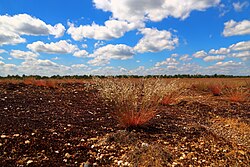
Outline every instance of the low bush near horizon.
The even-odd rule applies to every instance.
[[[111,78],[107,79],[103,79],[95,78],[94,81],[101,96],[105,100],[113,105],[115,111],[113,115],[117,120],[121,126],[126,127],[133,127],[140,126],[148,122],[153,118],[154,118],[158,111],[158,107],[159,107],[164,97],[174,92],[179,92],[182,88],[182,84],[175,80],[168,83],[166,81],[159,79],[144,79],[134,80],[126,79],[126,80]]]

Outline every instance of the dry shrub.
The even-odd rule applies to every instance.
[[[29,85],[33,85],[35,83],[36,79],[33,77],[27,77],[29,78],[25,78],[23,81],[24,84]]]
[[[56,88],[58,83],[58,80],[55,80],[50,79],[46,80],[46,87],[52,88]]]
[[[25,78],[23,81],[24,84],[28,85],[32,85],[42,87],[56,88],[57,84],[57,81],[50,79],[45,80],[39,79],[38,80],[32,77],[28,77],[30,78]]]
[[[208,90],[208,84],[205,82],[200,82],[192,84],[192,88],[196,90],[197,91],[207,92]]]
[[[214,96],[218,96],[222,94],[222,90],[223,86],[221,84],[215,83],[217,84],[213,84],[209,85],[209,89],[212,93]]]
[[[117,79],[113,78],[103,79],[95,78],[94,81],[99,91],[102,98],[113,105],[115,111],[114,116],[122,126],[127,127],[131,127],[138,126],[142,125],[146,123],[154,117],[158,111],[159,104],[160,104],[165,96],[174,92],[181,89],[181,84],[176,81],[177,80],[167,83],[163,80],[159,79],[141,79],[137,80],[125,79],[127,80],[121,79]]]
[[[46,81],[44,80],[35,80],[33,84],[33,85],[43,87],[47,86],[46,85]]]
[[[226,89],[226,95],[229,101],[234,102],[243,102],[248,100],[250,91],[247,89],[245,89],[241,87],[235,87],[237,88],[232,88]]]

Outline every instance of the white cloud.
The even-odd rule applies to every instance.
[[[86,44],[82,44],[82,48],[85,48],[83,49],[88,48],[88,45]]]
[[[204,72],[208,74],[213,74],[217,73],[218,74],[235,75],[249,75],[249,67],[248,67],[242,62],[237,62],[230,60],[231,61],[223,62],[218,62],[215,64],[211,66],[206,67],[204,68]]]
[[[207,56],[207,53],[203,50],[199,51],[198,51],[192,55],[194,56],[192,57],[198,58],[202,58]]]
[[[105,43],[102,41],[97,41],[94,45],[94,47],[95,49],[100,47],[101,45],[102,47]]]
[[[154,28],[153,29],[149,28],[145,28],[140,30],[140,31],[144,36],[142,37],[134,48],[137,52],[141,53],[148,52],[158,52],[164,50],[173,50],[176,46],[178,43],[178,38],[173,36],[171,33],[171,32],[164,30],[160,31]]]
[[[40,52],[52,54],[65,54],[74,53],[74,52],[79,50],[79,48],[75,45],[71,44],[64,40],[60,40],[59,42],[43,43],[42,41],[38,41],[31,44],[28,44],[27,47],[28,48],[33,51],[36,52]]]
[[[220,61],[225,59],[227,57],[223,55],[219,55],[217,56],[208,56],[203,59],[203,60],[207,62],[210,61]]]
[[[98,25],[94,23],[91,24],[93,25],[80,25],[79,27],[75,27],[75,25],[70,23],[69,22],[70,27],[67,31],[67,32],[74,40],[79,41],[85,38],[88,38],[98,40],[109,40],[114,38],[118,38],[122,37],[125,33],[134,29],[144,26],[140,24],[140,25],[132,23],[128,23],[127,21],[111,20],[109,20],[104,23],[104,26]]]
[[[241,51],[243,52],[239,52],[230,54],[230,56],[238,58],[242,58],[244,60],[248,60],[250,57],[250,51]]]
[[[74,56],[79,57],[87,57],[88,56],[88,52],[85,50],[80,50],[76,52],[72,55]]]
[[[26,42],[26,40],[20,36],[25,35],[37,36],[44,35],[54,35],[56,39],[57,38],[60,37],[64,35],[65,27],[60,23],[53,26],[49,24],[47,24],[41,20],[37,18],[31,16],[27,14],[20,14],[12,16],[6,15],[0,15],[0,46],[2,45],[6,45],[8,44],[13,45]]]
[[[249,6],[249,2],[245,1],[244,2],[240,3],[242,2],[237,2],[233,3],[233,7],[235,11],[240,12],[245,8],[247,8]]]
[[[9,32],[5,30],[1,30],[1,27],[0,30],[0,46],[5,45],[15,45],[17,44],[26,42],[26,39],[25,39],[21,37],[17,34],[12,32]]]
[[[1,56],[0,55],[0,60],[4,60],[5,59]]]
[[[114,0],[93,0],[94,4],[95,4],[96,8],[101,9],[104,11],[108,11],[112,12],[114,18],[122,20],[126,20],[130,22],[138,22],[146,20],[157,21],[161,21],[161,20],[170,16],[183,19],[187,18],[193,10],[203,11],[210,7],[217,6],[220,2],[220,0],[204,0],[200,1],[194,0],[156,0],[152,1],[146,0],[124,0],[120,1]]]
[[[5,53],[7,53],[7,51],[3,49],[0,49],[0,54]]]
[[[182,56],[179,58],[179,60],[184,61],[188,61],[192,60],[191,56],[190,58],[188,54],[186,54]]]
[[[89,61],[88,63],[95,66],[99,66],[101,65],[108,64],[109,62],[109,60],[113,59],[126,60],[132,58],[134,55],[135,54],[133,48],[129,46],[122,44],[112,45],[111,44],[101,47],[94,51],[94,53],[89,55],[89,57],[94,57],[94,59]]]
[[[11,50],[10,55],[11,56],[17,59],[33,59],[39,56],[37,55],[39,54],[34,53],[30,51],[26,51],[16,50]]]
[[[0,66],[4,66],[2,65],[6,64],[2,61],[0,61]]]
[[[171,66],[175,66],[179,64],[179,62],[174,58],[167,58],[166,60],[159,62],[158,61],[155,65],[155,67],[166,66],[164,65]]]
[[[176,57],[180,56],[176,53],[172,54],[171,53],[171,57]]]
[[[102,66],[106,65],[110,63],[109,59],[102,57],[97,57],[93,59],[88,61],[87,63],[93,66]]]
[[[235,44],[233,44],[229,47],[231,50],[238,51],[250,50],[250,41],[241,41],[243,42],[239,42]]]
[[[74,64],[70,66],[73,68],[79,68],[77,69],[81,68],[85,69],[89,67],[88,66],[84,64]]]
[[[212,48],[209,52],[209,54],[228,54],[230,51],[230,49],[226,48],[221,48],[217,50],[213,49]]]
[[[244,20],[239,22],[233,21],[235,20],[231,20],[225,23],[224,24],[225,27],[224,28],[223,35],[226,37],[240,35],[246,35],[250,34],[250,21],[248,20]]]
[[[235,67],[236,66],[237,67],[242,65],[244,63],[240,62],[235,62],[231,60],[230,61],[224,62],[218,62],[214,65],[216,66],[227,67]]]

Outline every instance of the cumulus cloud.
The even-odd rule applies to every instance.
[[[230,61],[222,62],[218,62],[215,64],[204,68],[204,72],[208,74],[213,74],[217,73],[218,74],[235,75],[249,75],[249,67],[248,67],[242,62],[238,62],[231,60]]]
[[[250,21],[248,20],[244,20],[239,22],[233,21],[235,20],[231,20],[225,23],[224,24],[224,28],[223,35],[226,37],[240,35],[246,35],[250,34]]]
[[[236,12],[241,12],[243,9],[248,7],[249,6],[249,2],[245,1],[244,2],[240,3],[242,2],[237,2],[233,3],[233,7]]]
[[[33,59],[39,56],[37,55],[39,54],[34,53],[30,51],[26,51],[16,50],[11,50],[10,55],[11,56],[17,59]]]
[[[155,65],[155,67],[166,66],[175,66],[179,64],[179,62],[174,58],[167,58],[166,60],[159,62],[158,61]]]
[[[216,55],[220,54],[224,54],[222,55],[227,54],[230,52],[230,49],[226,48],[221,48],[217,50],[213,49],[212,48],[209,52],[209,54],[218,54]]]
[[[244,63],[240,62],[235,62],[231,60],[230,61],[224,62],[218,62],[214,65],[216,66],[227,67],[237,67],[242,65]]]
[[[182,55],[179,59],[179,60],[184,61],[188,61],[192,60],[191,56],[190,58],[188,54],[184,54],[186,55]]]
[[[92,65],[97,66],[104,65],[109,63],[109,60],[113,59],[126,60],[132,58],[134,55],[135,54],[133,48],[129,46],[122,44],[112,45],[111,44],[101,47],[94,51],[94,53],[89,55],[89,57],[93,57],[95,59],[90,60],[88,63]]]
[[[79,48],[75,45],[69,43],[65,40],[60,40],[59,42],[43,43],[42,41],[38,41],[27,45],[27,48],[33,51],[34,52],[39,52],[51,54],[65,54],[74,53],[74,52],[79,50]]]
[[[202,58],[207,56],[207,53],[203,50],[199,51],[198,51],[192,55],[194,56],[192,57],[198,58]]]
[[[85,50],[78,50],[80,51],[76,51],[73,55],[73,56],[78,57],[87,57],[88,56],[88,52]]]
[[[250,59],[250,51],[241,51],[243,52],[232,53],[231,55],[232,57],[241,58],[244,60],[246,60]]]
[[[231,50],[238,51],[250,50],[250,41],[241,41],[243,42],[239,42],[235,44],[233,44],[229,47]]]
[[[0,46],[2,45],[6,45],[8,44],[13,45],[26,42],[25,38],[21,37],[23,35],[39,36],[42,35],[54,35],[56,39],[57,38],[63,36],[65,31],[65,27],[60,23],[59,23],[54,26],[47,24],[41,20],[37,18],[31,16],[27,14],[20,14],[12,16],[6,15],[0,15]]]
[[[89,67],[88,66],[84,64],[74,64],[70,66],[73,68],[79,68],[77,69],[81,68],[85,69]]]
[[[141,34],[143,34],[143,37],[142,37],[134,48],[137,52],[141,53],[148,52],[158,52],[164,50],[173,50],[176,46],[178,43],[178,38],[173,36],[171,33],[171,32],[164,30],[160,31],[154,28],[153,29],[149,28],[145,28],[140,30]]]
[[[124,0],[120,1],[114,0],[93,0],[95,7],[104,11],[108,11],[112,12],[113,17],[122,20],[126,20],[130,22],[138,22],[147,20],[156,21],[160,21],[170,16],[175,18],[179,18],[184,19],[188,17],[193,10],[202,11],[206,10],[207,8],[215,6],[219,4],[221,0],[204,0],[200,1],[194,0],[156,0],[152,1],[146,0]]]
[[[19,35],[15,33],[6,31],[5,30],[1,30],[1,27],[0,30],[0,46],[4,45],[8,45],[8,44],[12,45],[16,45],[17,44],[26,42],[26,39],[23,38]]]
[[[0,49],[0,54],[5,53],[7,53],[7,51],[3,49]]]
[[[118,38],[122,37],[125,33],[134,29],[144,26],[144,25],[141,24],[129,23],[127,21],[113,20],[109,20],[104,23],[104,26],[98,25],[94,23],[91,24],[93,25],[80,25],[79,27],[75,27],[75,25],[71,23],[69,23],[70,27],[67,31],[67,32],[74,40],[79,41],[85,38],[88,38],[98,40],[109,40],[114,38]]]
[[[219,55],[217,56],[208,56],[203,59],[203,60],[207,62],[210,61],[220,61],[225,59],[227,57],[223,55]]]

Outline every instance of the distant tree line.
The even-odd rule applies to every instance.
[[[209,75],[193,74],[195,75],[187,74],[177,74],[175,75],[148,75],[144,76],[138,75],[116,75],[112,76],[100,75],[64,75],[66,76],[54,75],[49,77],[49,76],[31,75],[21,75],[23,76],[15,75],[9,75],[5,77],[1,76],[0,75],[0,79],[23,79],[33,77],[31,78],[40,79],[90,79],[94,77],[102,78],[106,78],[110,77],[115,78],[249,78],[250,76],[250,75],[246,76],[225,75],[219,74]]]

